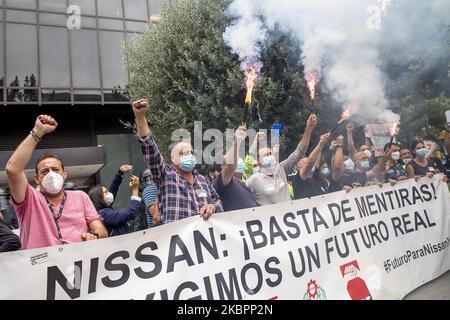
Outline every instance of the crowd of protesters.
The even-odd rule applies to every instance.
[[[196,158],[192,145],[185,141],[178,141],[169,146],[170,162],[163,158],[145,115],[150,109],[150,103],[144,99],[134,102],[132,107],[136,120],[137,136],[147,168],[138,178],[132,174],[132,165],[124,164],[119,168],[109,186],[98,185],[92,188],[88,194],[65,182],[67,175],[63,162],[57,155],[44,154],[35,165],[35,188],[27,181],[25,170],[39,142],[56,129],[59,124],[50,116],[42,115],[37,118],[33,129],[12,155],[6,167],[12,205],[18,221],[15,228],[20,227],[20,238],[12,231],[13,227],[5,216],[8,207],[2,199],[3,190],[0,189],[0,252],[37,248],[87,241],[130,233],[194,216],[207,220],[215,213],[231,211],[307,198],[340,191],[350,192],[355,188],[373,185],[393,184],[406,179],[428,177],[441,173],[446,183],[450,174],[450,160],[442,162],[450,156],[450,134],[448,126],[443,134],[438,137],[427,136],[409,146],[396,143],[386,143],[383,154],[376,156],[374,146],[365,138],[362,145],[354,145],[362,137],[355,137],[355,123],[347,123],[347,137],[341,135],[332,139],[331,133],[323,132],[317,145],[309,146],[318,121],[314,113],[309,117],[297,146],[287,158],[280,161],[279,156],[280,145],[276,145],[271,148],[259,145],[264,137],[264,133],[258,133],[244,159],[239,157],[239,151],[247,136],[247,128],[243,125],[236,130],[234,142],[223,156],[223,163],[210,166],[204,176],[196,170]],[[130,202],[128,208],[114,208],[114,201],[124,178],[129,173]]]

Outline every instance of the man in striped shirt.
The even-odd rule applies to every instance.
[[[166,164],[162,156],[150,131],[147,120],[145,116],[149,109],[149,104],[147,100],[143,99],[133,102],[133,111],[136,118],[137,134],[143,155],[148,167],[152,173],[153,181],[159,191],[158,200],[161,218],[161,225],[196,215],[200,215],[204,220],[208,220],[213,213],[224,211],[221,200],[209,181],[195,170],[196,160],[193,149],[190,143],[181,141],[176,143],[171,153],[172,164]]]

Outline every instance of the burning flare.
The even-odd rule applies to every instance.
[[[346,120],[347,120],[351,117],[352,113],[351,109],[349,108],[347,109],[342,113],[341,118],[339,122],[340,123],[341,123]]]
[[[390,136],[392,137],[398,134],[399,132],[399,127],[400,123],[398,122],[394,122],[391,127],[390,132]]]
[[[245,79],[247,90],[246,98],[245,99],[245,104],[249,106],[252,102],[253,88],[254,90],[255,83],[258,77],[258,74],[255,67],[253,65],[249,65],[245,73]]]
[[[308,88],[310,92],[311,101],[312,100],[316,99],[315,98],[316,87],[318,83],[317,76],[314,74],[316,73],[310,73],[306,78]]]

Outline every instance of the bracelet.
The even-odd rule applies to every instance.
[[[41,140],[42,139],[38,137],[38,135],[33,131],[35,130],[31,130],[30,133],[33,137],[36,142],[40,142]]]

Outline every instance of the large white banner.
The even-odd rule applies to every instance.
[[[149,230],[119,237],[64,246],[0,254],[0,299],[264,299],[400,299],[414,289],[450,270],[450,196],[446,184],[440,178],[402,181],[394,187],[387,185],[355,189],[348,194],[341,192],[319,197],[252,209],[213,215],[207,223],[197,216]]]

